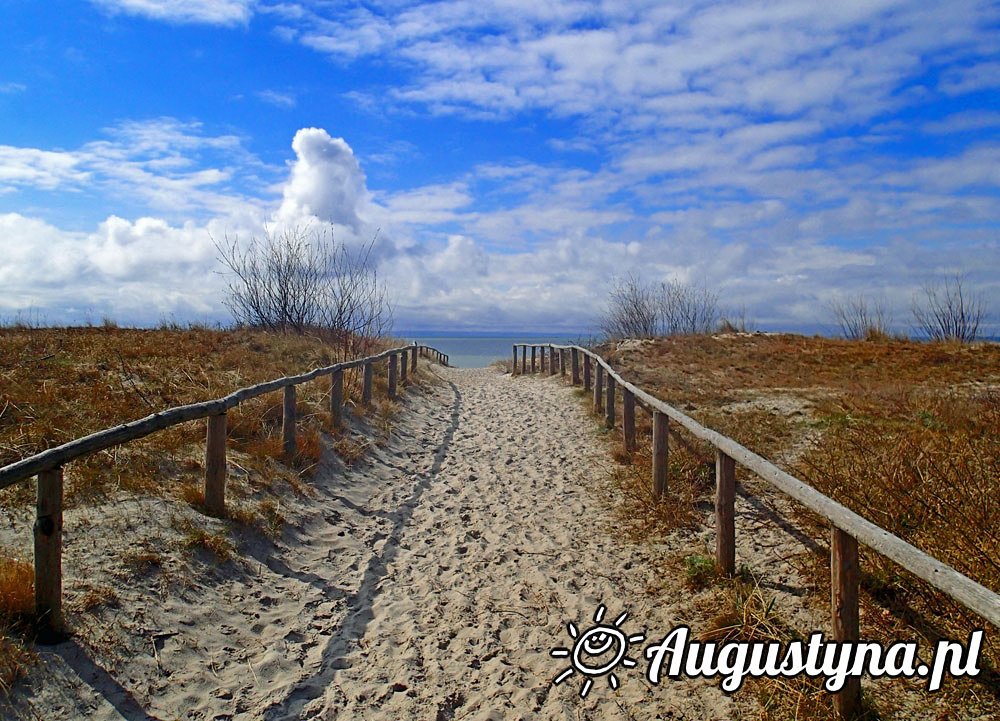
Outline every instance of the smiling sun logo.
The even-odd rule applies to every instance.
[[[624,611],[611,625],[602,623],[607,608],[602,603],[594,614],[595,625],[581,634],[575,625],[571,622],[567,625],[569,635],[574,641],[573,649],[558,647],[551,650],[550,655],[555,658],[569,658],[571,665],[560,673],[553,681],[553,685],[559,684],[577,672],[585,676],[580,691],[580,697],[585,698],[591,690],[594,679],[607,674],[609,686],[613,689],[619,688],[619,680],[613,671],[617,667],[633,668],[637,665],[636,661],[626,655],[630,644],[640,643],[646,638],[644,633],[627,636],[620,628],[629,613]]]

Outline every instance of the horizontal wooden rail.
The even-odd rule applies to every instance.
[[[928,583],[995,626],[1000,628],[1000,595],[987,588],[825,495],[730,438],[704,426],[685,414],[627,381],[598,354],[575,345],[549,345],[551,351],[572,351],[574,358],[573,385],[580,383],[576,373],[576,354],[584,354],[585,386],[593,379],[594,411],[600,413],[605,406],[607,426],[614,427],[614,393],[616,385],[621,387],[625,403],[624,430],[627,447],[630,431],[634,434],[634,422],[628,418],[628,406],[636,402],[653,414],[653,495],[660,498],[666,487],[667,421],[672,419],[696,437],[711,444],[716,449],[716,506],[717,564],[722,572],[731,574],[735,569],[735,542],[733,468],[737,462],[831,523],[831,607],[834,635],[836,640],[857,640],[859,632],[857,546],[859,542],[899,564],[902,568]],[[836,702],[839,714],[845,718],[854,718],[860,711],[860,682],[853,678],[837,695]],[[515,344],[513,353],[516,359],[519,344]],[[601,385],[606,385],[606,399]]]
[[[41,452],[0,468],[0,490],[16,483],[86,455],[147,436],[159,430],[184,422],[221,414],[249,399],[313,380],[319,377],[380,360],[400,353],[405,348],[394,348],[376,355],[319,368],[303,374],[285,377],[240,389],[220,399],[176,407],[155,413],[140,419],[102,430]],[[430,347],[440,363],[446,364],[447,357]]]

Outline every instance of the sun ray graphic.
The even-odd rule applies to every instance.
[[[646,638],[644,633],[626,635],[620,628],[628,616],[628,611],[621,613],[612,624],[604,623],[606,607],[602,602],[593,615],[595,625],[581,633],[573,622],[567,623],[567,632],[574,642],[572,648],[558,647],[549,650],[552,658],[569,658],[571,665],[560,672],[553,680],[553,685],[558,685],[576,673],[580,673],[584,678],[579,694],[581,698],[586,698],[593,686],[594,679],[607,674],[609,687],[613,690],[619,689],[620,681],[614,670],[619,665],[625,668],[635,668],[638,662],[626,655],[630,645],[641,643]]]

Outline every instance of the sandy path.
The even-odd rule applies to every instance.
[[[607,457],[597,440],[597,428],[572,398],[572,390],[553,379],[513,379],[488,370],[440,370],[445,380],[423,411],[437,422],[408,423],[399,433],[402,444],[416,449],[401,460],[403,494],[373,498],[368,507],[385,516],[355,591],[345,599],[345,616],[311,653],[297,682],[265,709],[264,718],[479,719],[502,718],[658,718],[669,708],[693,718],[714,718],[727,703],[709,684],[685,681],[653,690],[640,678],[645,664],[624,673],[618,698],[600,681],[585,701],[579,698],[580,676],[553,689],[551,679],[568,664],[547,655],[551,647],[569,645],[565,622],[587,628],[598,605],[606,603],[611,619],[628,609],[632,620],[622,624],[626,630],[667,629],[678,623],[646,590],[657,581],[649,549],[624,547],[607,536],[607,519],[593,491]]]
[[[45,718],[74,718],[83,712],[94,718],[165,719],[578,719],[729,718],[730,702],[710,681],[670,680],[652,688],[646,681],[641,643],[629,649],[639,666],[616,671],[622,686],[614,693],[603,676],[583,700],[579,673],[554,688],[550,681],[570,663],[548,656],[554,646],[572,646],[565,624],[587,629],[599,604],[606,603],[608,621],[628,610],[624,631],[658,637],[689,619],[690,600],[677,579],[662,578],[661,547],[633,545],[614,536],[610,517],[598,494],[609,461],[595,421],[587,416],[568,385],[558,378],[511,378],[491,370],[433,369],[444,381],[426,392],[411,392],[392,441],[349,471],[335,463],[315,480],[315,496],[288,511],[291,527],[277,546],[244,548],[254,562],[222,565],[200,580],[164,583],[152,599],[147,588],[123,589],[120,608],[99,619],[114,630],[115,660],[93,662],[73,642],[43,653],[44,668],[16,698],[19,717],[31,718],[30,708],[45,709]],[[82,532],[68,541],[67,558],[77,558],[76,574],[98,573],[107,557],[98,544],[90,567],[82,555]]]

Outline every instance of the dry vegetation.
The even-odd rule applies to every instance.
[[[742,333],[631,341],[597,349],[627,378],[705,424],[732,437],[866,517],[995,591],[1000,587],[1000,344],[919,343],[886,339],[870,342]],[[706,521],[714,491],[713,450],[683,433],[671,436],[670,479],[666,502],[654,503],[649,490],[649,415],[637,410],[640,452],[627,455],[615,430],[612,449],[619,464],[612,480],[620,492],[623,528],[639,539]],[[970,630],[986,623],[887,560],[862,548],[862,637],[882,640],[919,639],[925,649],[941,636],[964,641]],[[687,569],[690,578],[718,585],[717,615],[708,614],[703,625],[728,637],[773,637],[786,640],[790,634],[750,576],[732,581],[715,581],[710,570],[692,560]],[[831,703],[816,687],[779,688],[773,681],[751,683],[762,706],[761,718],[831,718]],[[988,669],[976,682],[956,681],[936,701],[956,710],[976,705],[993,713],[1000,707],[1000,687],[995,670],[1000,662],[996,634],[989,633],[980,663]],[[828,602],[829,585],[827,557],[803,550],[799,563],[812,581],[815,606],[822,610]],[[828,527],[803,509],[793,521],[826,548]],[[751,493],[768,490],[740,469],[737,478]]]
[[[0,328],[0,466],[98,430],[174,406],[220,397],[238,388],[340,361],[344,350],[306,335],[198,329],[121,330],[110,323],[100,328]],[[283,527],[282,494],[308,491],[307,480],[320,463],[324,432],[332,436],[331,446],[351,464],[362,456],[369,443],[348,429],[330,429],[328,378],[297,386],[297,455],[290,462],[282,457],[280,393],[255,398],[230,411],[226,529],[234,525],[278,538]],[[134,442],[69,463],[65,468],[66,508],[104,506],[124,497],[152,495],[200,508],[203,501],[204,421],[178,425]],[[0,693],[6,690],[30,658],[27,648],[33,604],[33,567],[0,551]],[[358,415],[369,415],[379,434],[389,434],[398,405],[376,400],[376,408],[361,407],[361,368],[344,372],[344,401]],[[179,531],[188,549],[205,549],[221,563],[237,552],[226,531],[209,530],[187,521]],[[23,514],[34,502],[34,482],[26,482],[0,491],[0,508],[4,514]],[[102,589],[82,590],[75,612],[84,612],[112,601]],[[161,558],[144,551],[133,558],[136,574],[159,568]],[[375,366],[375,399],[386,394],[385,361]],[[382,348],[369,345],[360,355],[376,353]],[[408,384],[425,377],[419,372]]]

